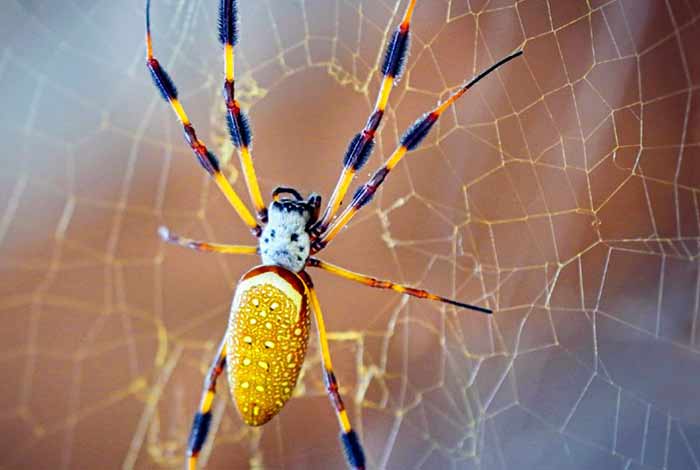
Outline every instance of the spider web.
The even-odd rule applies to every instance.
[[[407,72],[393,93],[378,145],[359,182],[391,152],[404,128],[462,81],[521,45],[526,54],[483,82],[445,115],[422,146],[395,169],[381,193],[322,256],[351,269],[411,284],[469,302],[495,307],[491,318],[356,285],[313,271],[324,308],[338,381],[372,468],[477,469],[700,469],[699,346],[700,135],[698,131],[700,64],[693,45],[700,41],[700,4],[696,1],[419,0]],[[246,229],[193,160],[174,117],[151,86],[144,65],[143,2],[12,0],[3,6],[0,54],[0,135],[5,144],[0,175],[0,310],[2,321],[0,356],[6,378],[1,385],[2,468],[180,468],[204,373],[223,332],[236,279],[257,261],[253,258],[195,253],[162,244],[155,235],[161,223],[186,236],[227,243],[249,243]],[[330,195],[348,139],[362,127],[375,99],[383,46],[404,10],[392,0],[240,0],[242,40],[236,52],[238,97],[251,115],[255,133],[254,157],[265,195],[280,183]],[[201,456],[208,468],[344,468],[335,419],[323,390],[318,349],[313,342],[295,395],[279,416],[262,428],[245,428],[231,406],[226,384],[219,384],[212,438]],[[225,133],[221,82],[222,56],[215,39],[216,1],[157,0],[153,6],[155,52],[177,80],[182,99],[201,136],[221,155],[228,178],[245,194]]]

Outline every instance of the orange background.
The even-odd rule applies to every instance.
[[[375,153],[357,180],[362,181],[392,150],[405,127],[464,80],[521,45],[526,54],[481,83],[442,118],[428,138],[395,169],[384,188],[322,256],[352,269],[494,308],[492,318],[358,285],[312,270],[324,308],[338,380],[372,468],[477,469],[697,469],[700,455],[699,271],[699,164],[700,4],[694,0],[522,0],[418,0],[407,72],[393,93]],[[254,257],[201,254],[161,243],[155,229],[164,224],[181,235],[225,243],[251,243],[250,234],[193,159],[174,116],[152,85],[146,69],[142,2],[9,0],[0,19],[0,139],[4,142],[0,177],[0,358],[5,378],[0,386],[0,467],[10,469],[181,469],[189,426],[198,401],[203,375],[226,324],[229,304],[238,277],[257,262]],[[330,195],[348,140],[364,125],[379,86],[382,48],[404,8],[391,0],[240,0],[241,38],[236,57],[238,96],[253,122],[255,163],[265,198],[279,183]],[[337,425],[323,388],[315,336],[296,393],[278,417],[259,430],[244,427],[231,405],[223,382],[215,404],[214,445],[203,450],[208,469],[344,469]],[[246,192],[225,133],[221,49],[216,40],[216,1],[153,0],[154,50],[179,85],[180,97],[202,137],[225,163],[225,172],[242,196]]]

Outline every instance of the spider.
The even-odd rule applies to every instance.
[[[333,370],[323,315],[315,289],[306,267],[320,268],[338,276],[372,287],[391,290],[420,298],[429,299],[488,314],[491,310],[439,296],[423,290],[353,272],[312,256],[326,247],[352,219],[357,212],[371,201],[375,193],[395,166],[424,139],[443,112],[475,84],[494,70],[522,53],[520,49],[500,60],[467,82],[429,112],[418,118],[401,137],[400,144],[383,165],[355,192],[350,204],[338,215],[341,204],[355,175],[367,162],[393,86],[401,77],[409,47],[410,26],[416,0],[409,0],[400,23],[388,43],[381,71],[383,75],[375,106],[363,129],[352,138],[344,156],[342,171],[329,202],[321,214],[321,196],[313,192],[305,199],[297,190],[287,187],[275,187],[269,209],[264,204],[255,172],[250,148],[252,136],[248,120],[235,98],[234,51],[238,38],[237,0],[219,0],[219,39],[224,49],[224,79],[223,90],[227,111],[226,116],[231,139],[238,152],[246,185],[258,220],[252,214],[222,173],[217,158],[196,135],[194,127],[179,100],[175,84],[154,56],[150,28],[150,0],[146,0],[146,30],[147,66],[158,90],[174,111],[183,127],[185,138],[200,164],[209,174],[258,241],[257,245],[233,245],[204,242],[181,237],[161,226],[159,233],[165,241],[195,250],[222,253],[260,255],[262,263],[243,274],[234,293],[228,326],[205,379],[203,393],[188,439],[186,468],[195,470],[200,452],[206,440],[212,417],[211,411],[217,380],[226,367],[232,397],[242,421],[251,426],[263,425],[276,415],[290,398],[299,375],[308,344],[311,320],[309,310],[313,312],[320,345],[325,386],[341,429],[340,437],[348,465],[355,469],[365,469],[365,456],[358,436],[352,427]]]

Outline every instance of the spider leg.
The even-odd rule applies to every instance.
[[[227,112],[227,121],[231,139],[239,154],[239,158],[250,197],[259,219],[262,223],[267,223],[267,209],[264,203],[256,175],[250,150],[250,145],[252,138],[248,117],[240,108],[239,104],[235,97],[234,48],[238,41],[238,15],[237,0],[220,0],[219,19],[219,39],[224,48],[224,65],[225,79],[223,89]]]
[[[340,438],[343,445],[347,462],[352,469],[360,470],[365,468],[365,461],[364,452],[358,436],[352,427],[344,404],[339,392],[339,386],[333,370],[325,325],[319,301],[310,276],[303,270],[300,274],[307,286],[310,300],[316,323],[321,351],[325,386],[340,426],[341,430]]]
[[[154,56],[153,51],[150,28],[150,0],[146,0],[146,34],[147,56],[147,66],[151,73],[154,83],[159,90],[162,96],[171,106],[183,126],[185,138],[201,165],[210,175],[246,225],[248,225],[255,236],[259,236],[261,229],[252,215],[221,171],[217,157],[213,154],[197,136],[195,130],[178,98],[178,92],[172,79]]]
[[[250,245],[234,245],[214,243],[205,242],[183,237],[173,233],[166,227],[160,227],[158,230],[160,237],[166,242],[170,243],[194,250],[206,252],[213,252],[229,254],[258,254],[258,247]]]
[[[361,169],[367,161],[372,151],[374,144],[374,137],[382,119],[393,85],[399,80],[404,68],[406,57],[408,53],[410,33],[409,28],[416,0],[410,0],[407,6],[402,20],[395,31],[387,47],[382,68],[383,78],[373,111],[369,117],[363,130],[354,136],[350,142],[343,161],[343,169],[321,219],[313,229],[315,234],[319,234],[325,231],[338,210],[357,171]]]
[[[216,355],[210,367],[204,382],[204,386],[198,412],[195,415],[191,429],[187,447],[187,470],[196,470],[198,457],[201,450],[206,440],[212,417],[211,410],[216,390],[216,381],[223,371],[226,363],[226,340],[225,336],[219,347]]]
[[[354,272],[313,257],[308,259],[307,266],[319,268],[338,276],[347,279],[375,288],[388,289],[404,294],[420,298],[437,301],[463,308],[473,310],[491,315],[492,310],[486,308],[464,303],[454,300],[436,295],[424,290],[418,289],[404,285],[397,284],[391,281],[378,279],[359,273]]]
[[[366,183],[357,190],[353,197],[352,202],[326,231],[317,238],[312,246],[311,253],[316,253],[325,247],[348,223],[360,209],[371,201],[375,193],[390,172],[408,152],[415,149],[428,134],[430,130],[444,111],[479,81],[497,68],[523,53],[521,49],[505,57],[487,69],[483,71],[456,91],[445,101],[416,120],[402,136],[399,147],[394,151],[384,165],[378,169]]]

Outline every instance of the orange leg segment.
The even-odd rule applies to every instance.
[[[420,298],[437,301],[487,314],[491,314],[492,310],[482,307],[472,305],[436,295],[427,291],[403,285],[397,284],[387,280],[381,280],[362,274],[351,271],[341,267],[321,260],[316,258],[310,258],[307,262],[307,266],[319,268],[341,277],[375,288],[388,289],[404,294]]]
[[[165,227],[160,227],[158,231],[160,236],[164,241],[187,248],[199,251],[208,252],[212,252],[230,254],[258,254],[258,247],[250,245],[232,245],[206,242],[183,237],[173,233]]]

